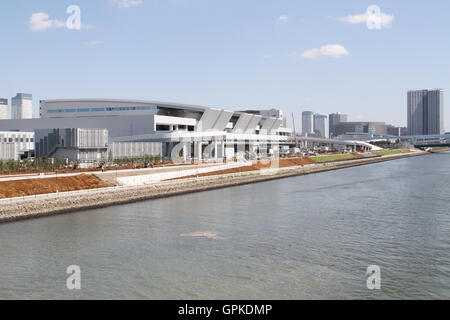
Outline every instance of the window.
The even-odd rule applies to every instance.
[[[50,114],[69,113],[97,112],[103,112],[124,111],[140,111],[155,110],[158,108],[155,106],[133,106],[131,107],[115,107],[93,108],[86,108],[68,109],[64,109],[50,110],[46,111]]]
[[[170,131],[170,126],[166,125],[157,125],[156,127],[156,131]]]

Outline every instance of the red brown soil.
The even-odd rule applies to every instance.
[[[279,164],[280,168],[295,166],[300,166],[304,165],[315,164],[315,162],[309,158],[305,157],[301,158],[292,158],[280,159],[280,163]]]
[[[12,181],[6,181],[0,182],[0,198],[23,197],[21,196],[37,195],[42,194],[55,193],[56,189],[56,178],[45,178],[43,179],[32,179]],[[66,177],[58,177],[57,181],[58,191],[61,192],[82,190],[102,188],[112,186],[92,175],[81,174],[76,176]]]
[[[198,176],[188,176],[172,179],[166,180],[168,181],[186,179],[200,177],[207,177],[211,176],[231,174],[236,173],[251,172],[258,171],[262,169],[271,169],[271,161],[258,161],[250,166],[248,166],[223,170],[206,173],[199,174]],[[312,164],[316,163],[312,159],[306,158],[287,158],[279,160],[279,168],[283,168],[296,166],[300,166]]]

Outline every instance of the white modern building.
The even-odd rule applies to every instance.
[[[23,157],[28,158],[34,150],[35,146],[34,142],[34,132],[0,132],[0,160],[6,161],[9,160],[19,160]]]
[[[148,156],[162,156],[162,143],[138,142],[110,143],[107,129],[62,128],[54,129],[39,129],[35,131],[36,143],[36,149],[35,153],[37,158],[51,158],[66,159],[70,161],[77,161],[83,164],[93,163],[97,161],[104,162],[126,158],[138,158]]]
[[[12,119],[32,119],[33,117],[32,99],[32,95],[30,94],[22,93],[18,93],[16,96],[11,99],[11,107]]]
[[[135,100],[89,99],[75,99],[71,100],[44,100],[40,102],[41,119],[9,120],[0,120],[0,130],[33,131],[40,129],[69,128],[104,129],[109,131],[109,143],[120,142],[155,142],[162,143],[163,156],[173,156],[173,151],[185,159],[193,158],[197,160],[231,158],[249,153],[258,154],[274,153],[278,151],[279,146],[292,144],[292,130],[284,127],[285,120],[281,112],[258,110],[244,112],[185,104]]]
[[[323,138],[328,138],[329,136],[329,132],[328,117],[327,115],[319,114],[314,114],[314,132]]]
[[[0,98],[0,119],[6,120],[4,119],[9,119],[9,111],[8,100],[6,99]]]
[[[36,158],[52,158],[93,161],[107,159],[108,137],[108,131],[105,129],[89,129],[75,128],[61,129],[40,129],[35,131],[36,145]]]
[[[73,99],[69,100],[40,100],[40,119],[0,120],[0,131],[32,132],[39,131],[38,147],[35,152],[44,157],[51,157],[55,155],[50,145],[67,133],[53,131],[68,128],[88,130],[108,130],[108,148],[114,144],[114,149],[119,157],[131,157],[142,152],[155,152],[176,161],[186,161],[219,160],[246,157],[250,159],[259,158],[277,154],[281,150],[292,148],[296,142],[293,136],[293,130],[285,126],[286,120],[278,110],[261,110],[237,111],[194,105],[153,101],[104,99]],[[336,144],[353,147],[358,144],[351,141],[327,141],[327,122],[318,121],[317,126],[325,133],[323,138],[316,137],[300,138],[309,143]],[[107,146],[102,144],[101,151],[91,158],[104,159]],[[147,143],[157,143],[155,150]],[[62,140],[58,140],[57,144],[63,145]],[[80,150],[84,148],[73,146]],[[313,122],[310,127],[314,129]]]

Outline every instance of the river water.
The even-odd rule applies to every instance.
[[[442,153],[286,179],[162,199],[108,208],[0,225],[0,299],[309,299],[450,299],[450,153]],[[72,264],[81,268],[81,290],[68,290],[66,286],[67,268]],[[366,287],[368,265],[378,265],[381,270],[381,289],[371,291]]]

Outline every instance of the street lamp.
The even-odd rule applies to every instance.
[[[116,188],[118,185],[118,164],[116,164],[116,180],[115,178],[116,182]]]
[[[58,171],[56,168],[56,176],[55,174],[56,180],[56,193],[60,192],[58,190],[58,175],[57,177],[58,173]]]

